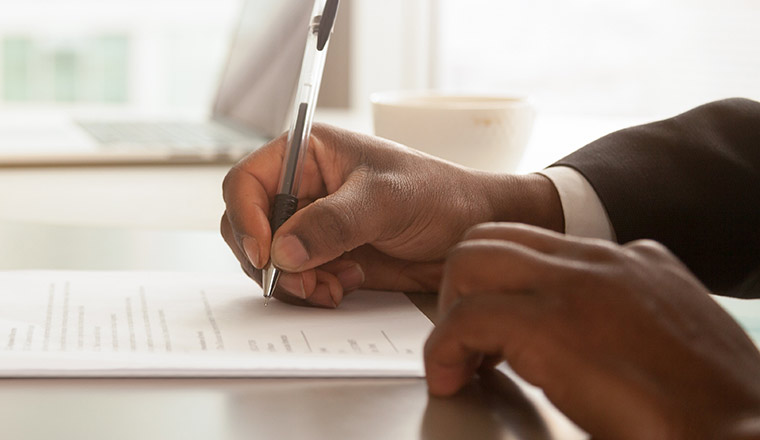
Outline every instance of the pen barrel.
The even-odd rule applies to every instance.
[[[276,194],[274,201],[274,205],[270,219],[270,226],[273,237],[276,230],[296,212],[297,208],[298,200],[295,196],[288,194]]]
[[[325,0],[315,0],[311,21],[309,25],[308,34],[292,113],[294,117],[290,127],[287,140],[288,146],[284,162],[284,171],[280,177],[279,193],[297,196],[301,178],[301,169],[307,153],[313,118],[325,63],[329,40],[325,41],[323,46],[319,49],[319,33],[322,11],[325,5]]]
[[[286,156],[283,163],[283,169],[280,181],[279,190],[279,194],[289,194],[297,197],[300,182],[303,164],[308,146],[310,130],[307,126],[307,117],[309,109],[307,103],[301,103],[298,107],[296,116],[293,127],[288,137],[288,147]]]

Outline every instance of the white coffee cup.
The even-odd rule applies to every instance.
[[[438,157],[469,167],[486,171],[505,172],[515,172],[530,137],[535,116],[534,108],[525,97],[494,95],[459,95],[422,91],[375,92],[371,97],[375,134]]]

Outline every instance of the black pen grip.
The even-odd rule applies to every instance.
[[[274,199],[274,205],[270,219],[270,227],[273,236],[275,231],[297,211],[298,198],[289,194],[277,194]]]

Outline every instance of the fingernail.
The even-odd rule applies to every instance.
[[[279,285],[290,293],[300,298],[305,299],[306,297],[305,286],[304,288],[303,277],[299,274],[282,274],[279,280]]]
[[[253,237],[245,236],[242,241],[244,251],[249,261],[253,266],[257,268],[262,268],[258,263],[259,255],[259,250],[257,241]]]
[[[290,271],[298,271],[309,259],[309,255],[301,242],[295,235],[288,235],[286,236],[277,238],[274,243],[272,251],[272,258],[275,264],[282,269]]]
[[[329,294],[333,304],[333,307],[337,307],[341,303],[343,296],[344,289],[342,287],[339,283],[329,283],[328,286],[329,290]]]
[[[364,273],[359,264],[356,264],[338,273],[336,276],[343,287],[344,290],[347,291],[354,290],[358,288],[364,283],[365,279]]]
[[[324,283],[319,283],[316,287],[314,291],[308,300],[311,304],[327,308],[336,308],[337,304],[334,299],[332,293],[328,284]]]

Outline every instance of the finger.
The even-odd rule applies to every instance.
[[[338,271],[338,276],[334,275],[324,270],[310,270],[299,273],[282,273],[279,280],[274,295],[277,299],[296,305],[309,305],[330,308],[336,308],[342,300],[345,291],[344,284],[349,286],[349,290],[353,290],[359,286],[352,287],[355,283],[360,284],[363,280],[363,274],[360,275],[361,281],[355,281],[350,273],[359,267],[357,263],[352,261],[333,262],[332,269]],[[222,217],[220,229],[225,240],[241,263],[241,267],[248,276],[261,285],[261,271],[253,267],[232,237],[230,224],[225,213]],[[347,276],[344,272],[350,272]]]
[[[375,240],[383,231],[388,215],[380,211],[384,208],[370,197],[369,183],[364,170],[356,170],[349,175],[345,183],[335,192],[320,199],[298,211],[277,230],[273,242],[271,259],[276,266],[286,271],[297,272],[316,267],[335,259],[361,245]]]
[[[280,278],[276,291],[278,299],[284,299],[283,293],[289,296],[294,297],[298,300],[303,300],[305,304],[328,308],[335,308],[341,303],[344,295],[344,290],[340,282],[336,276],[322,269],[314,269],[298,273],[283,273]]]
[[[339,261],[349,261],[354,262],[359,266],[355,269],[362,272],[364,279],[357,288],[411,292],[437,292],[440,285],[443,264],[443,260],[417,262],[396,258],[381,252],[371,245],[364,245],[344,255]],[[338,276],[346,292],[354,289],[344,282],[344,277],[339,275],[339,270],[334,269],[331,262],[320,267]],[[346,268],[345,265],[338,269]]]
[[[317,283],[317,278],[315,270],[310,270],[298,273],[281,273],[276,288],[284,290],[287,294],[306,300],[313,292]]]
[[[274,295],[277,299],[296,305],[316,305],[330,308],[337,306],[342,298],[342,293],[330,293],[337,289],[329,284],[330,280],[324,281],[326,277],[322,275],[318,277],[317,270],[311,270],[299,273],[282,273],[279,280]],[[225,213],[222,217],[220,229],[225,240],[238,259],[244,272],[257,283],[261,285],[261,270],[257,270],[249,261],[232,236],[230,224]],[[328,283],[327,288],[321,287],[317,289],[319,285],[318,278],[322,280],[322,284]],[[311,296],[316,292],[317,296]]]
[[[610,252],[613,244],[609,241],[570,236],[527,224],[503,222],[499,223],[485,223],[474,226],[466,232],[463,240],[496,239],[514,242],[546,254],[558,254],[569,257],[581,257],[595,259],[601,254]]]
[[[272,235],[268,219],[272,200],[279,189],[278,185],[286,143],[284,135],[254,152],[234,167],[227,175],[223,186],[225,202],[227,206],[228,215],[234,236],[256,267],[262,268],[270,258],[272,239]],[[350,173],[355,170],[360,158],[355,144],[361,140],[354,134],[321,124],[315,124],[301,175],[298,194],[299,209],[330,194],[339,191]],[[314,268],[320,264],[314,264],[302,269]]]
[[[439,313],[443,314],[460,298],[472,295],[497,294],[524,292],[543,292],[542,287],[549,283],[555,277],[565,272],[565,260],[539,252],[531,248],[513,242],[498,240],[481,240],[463,241],[453,248],[446,261],[439,295]]]
[[[470,381],[477,368],[476,360],[481,356],[504,359],[517,374],[528,382],[542,389],[551,402],[572,420],[589,432],[602,433],[604,438],[618,438],[620,423],[634,423],[641,418],[627,416],[632,413],[631,408],[646,408],[651,405],[650,382],[638,372],[616,362],[610,362],[609,354],[575,350],[567,346],[565,337],[584,338],[582,333],[568,335],[565,326],[553,330],[542,317],[545,313],[541,303],[531,296],[484,296],[465,298],[452,308],[450,312],[439,321],[426,342],[424,354],[427,383],[431,394],[441,396],[452,395]],[[609,417],[609,402],[615,402],[615,406],[628,409],[614,417]],[[640,383],[631,388],[630,380]]]
[[[220,223],[220,230],[223,238],[232,251],[233,253],[240,263],[241,267],[246,274],[255,279],[253,275],[256,270],[241,247],[239,243],[235,240],[229,220],[226,211],[225,211],[222,216]],[[259,275],[258,280],[260,281],[261,277]]]
[[[278,139],[254,152],[242,162],[234,166],[225,177],[223,185],[223,195],[233,240],[244,253],[249,261],[257,268],[263,268],[269,258],[269,253],[271,233],[268,218],[270,207],[270,199],[277,191],[284,144],[282,140]]]
[[[339,282],[345,294],[360,288],[365,282],[366,277],[362,266],[356,261],[346,258],[343,258],[326,263],[319,268],[334,275]]]
[[[356,253],[352,253],[327,263],[317,268],[298,273],[283,272],[278,283],[278,293],[280,288],[287,294],[320,306],[331,307],[339,305],[344,296],[359,288],[415,292],[420,291],[430,292],[437,290],[440,278],[442,263],[411,263],[387,257],[393,264],[377,260],[371,261]],[[367,279],[363,267],[366,267],[373,280]],[[367,263],[365,266],[354,260],[354,256]]]
[[[328,306],[338,305],[344,295],[359,288],[364,281],[364,275],[360,265],[352,260],[339,259],[328,263],[318,268],[296,273],[282,272],[278,280],[277,288],[282,290],[287,294],[319,305]],[[339,285],[333,285],[335,279]]]
[[[312,293],[316,285],[316,275],[313,270],[296,274],[283,273],[281,276],[274,294],[274,296],[283,301],[297,305],[311,305],[305,300],[307,291]],[[244,252],[234,238],[226,213],[222,216],[220,228],[223,238],[238,259],[243,270],[248,276],[261,286],[262,275],[261,270],[255,268],[250,262]]]
[[[322,270],[315,270],[316,278],[316,284],[314,290],[306,300],[309,304],[326,308],[336,308],[341,302],[343,298],[343,289],[338,280],[334,275]]]
[[[314,306],[326,308],[337,308],[342,301],[344,295],[344,291],[337,278],[328,272],[318,269],[314,269],[299,273],[282,273],[274,293],[274,297],[284,302],[295,305],[304,306]]]
[[[535,325],[533,317],[538,316],[539,310],[533,298],[526,296],[482,296],[463,299],[455,305],[439,322],[427,340],[424,352],[426,376],[430,392],[434,395],[447,396],[455,393],[471,379],[484,356],[501,358],[519,362],[524,350],[531,350],[530,343]]]

